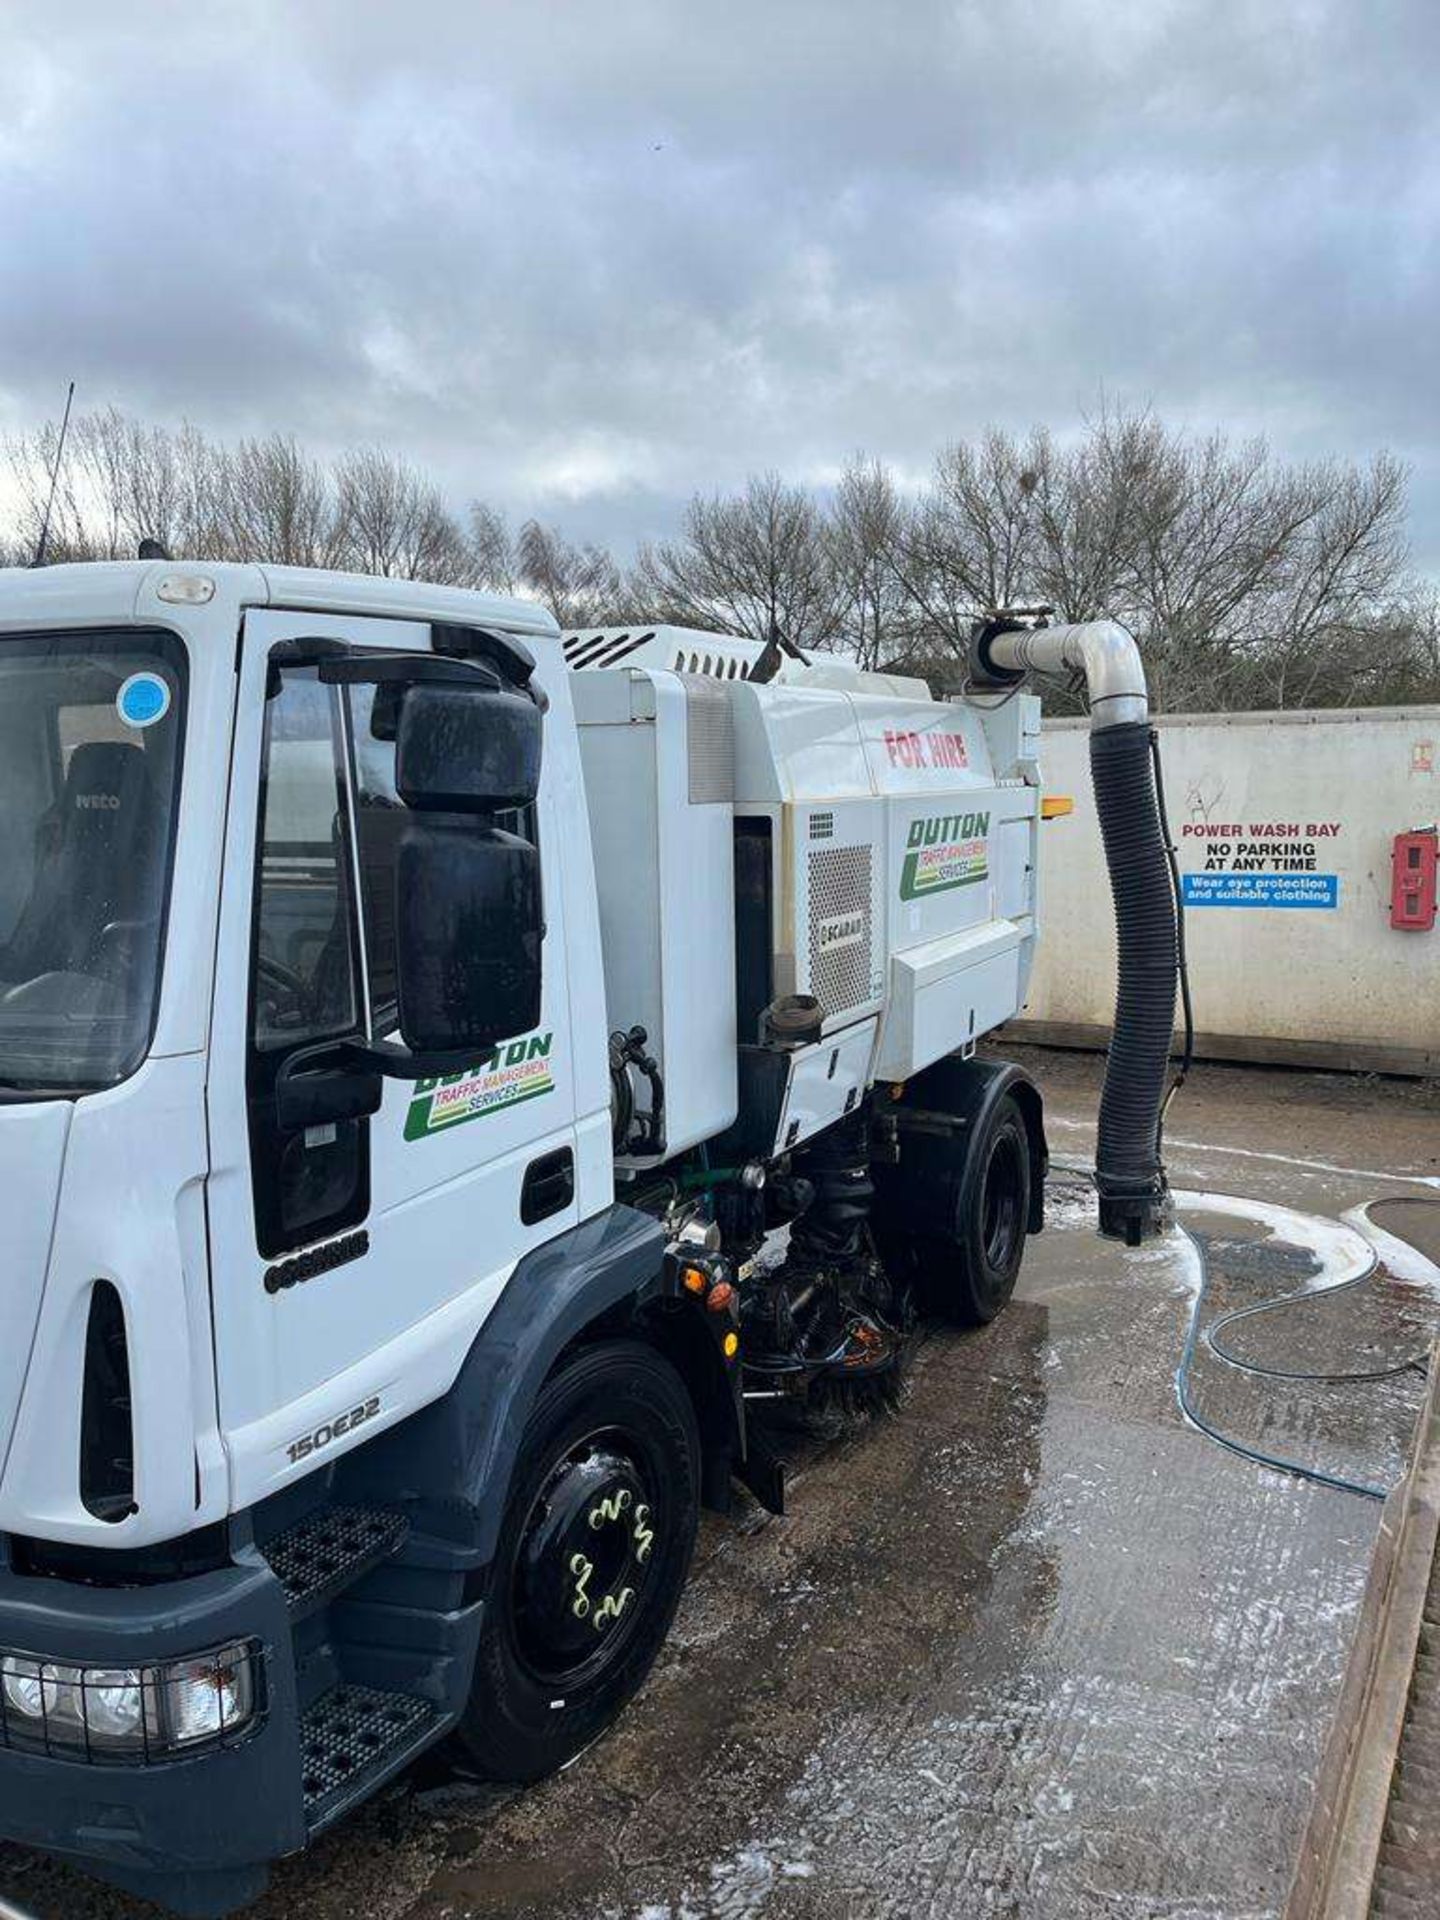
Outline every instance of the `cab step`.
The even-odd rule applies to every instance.
[[[403,1515],[384,1509],[341,1506],[323,1509],[302,1519],[267,1543],[261,1551],[283,1585],[292,1621],[313,1612],[399,1550],[408,1536],[409,1522]]]
[[[301,1766],[306,1822],[312,1834],[402,1766],[429,1741],[441,1712],[432,1702],[409,1695],[342,1683],[320,1699],[300,1717]]]

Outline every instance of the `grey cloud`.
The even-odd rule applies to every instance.
[[[1011,6],[915,0],[545,3],[323,0],[194,6],[70,4],[62,37],[50,8],[19,0],[0,37],[0,424],[29,424],[77,373],[84,401],[191,419],[220,432],[292,429],[324,448],[375,438],[431,466],[454,492],[559,514],[577,532],[627,541],[669,525],[683,496],[765,466],[822,477],[860,445],[918,473],[939,441],[995,421],[1069,428],[1107,396],[1240,434],[1259,431],[1298,456],[1360,456],[1385,443],[1413,463],[1416,555],[1440,568],[1440,404],[1434,370],[1440,141],[1433,102],[1440,14],[1427,0],[1022,1]]]

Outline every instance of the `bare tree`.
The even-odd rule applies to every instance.
[[[840,626],[841,606],[829,528],[810,492],[769,473],[751,478],[739,495],[692,498],[678,539],[642,547],[636,566],[635,592],[653,616],[764,640],[775,629],[797,643],[821,647],[832,641]]]
[[[1256,703],[1291,705],[1325,698],[1329,687],[1363,682],[1362,659],[1379,625],[1395,640],[1404,621],[1389,611],[1403,601],[1404,472],[1384,455],[1363,470],[1332,463],[1286,467],[1258,440],[1236,444],[1217,434],[1201,441],[1169,430],[1149,414],[1105,413],[1074,446],[1061,450],[1039,431],[1023,443],[993,431],[976,447],[949,447],[901,542],[899,562],[920,650],[964,655],[971,619],[995,607],[1018,603],[1051,605],[1062,620],[1120,617],[1141,635],[1158,704],[1177,710]]]
[[[837,487],[831,515],[830,547],[835,590],[840,613],[836,645],[852,653],[863,668],[875,669],[903,654],[909,638],[908,597],[898,559],[908,531],[908,513],[892,474],[881,462],[856,454],[848,464]]]
[[[187,425],[177,431],[144,425],[112,408],[73,419],[57,486],[49,540],[51,559],[90,560],[134,556],[142,539],[153,538],[177,552],[219,559],[233,556],[221,506],[230,461],[224,450]],[[54,424],[48,424],[35,433],[10,442],[6,450],[20,500],[15,543],[32,551],[43,517],[58,434]]]
[[[958,442],[942,450],[936,461],[933,483],[901,528],[895,561],[912,613],[912,644],[921,651],[948,650],[963,655],[974,619],[985,610],[1032,599],[1036,592],[1037,517],[1055,457],[1048,437],[1038,431],[1024,444],[997,430],[989,430],[976,446]]]
[[[1330,464],[1303,470],[1310,507],[1295,544],[1274,633],[1264,635],[1263,666],[1250,676],[1252,696],[1275,706],[1312,705],[1337,667],[1366,668],[1365,656],[1385,622],[1407,556],[1403,530],[1405,479],[1403,469],[1390,456],[1380,455],[1363,472]]]
[[[68,458],[60,466],[51,503],[51,475],[55,465],[60,433],[57,422],[48,422],[30,434],[13,437],[6,441],[6,455],[16,499],[11,537],[13,546],[26,561],[36,552],[49,509],[47,551],[52,562],[96,560],[109,557],[103,530],[95,525],[85,495],[82,474]],[[71,436],[79,434],[84,417],[71,422]]]
[[[68,478],[87,497],[83,514],[88,542],[97,558],[117,558],[136,549],[131,540],[130,514],[134,461],[146,443],[145,429],[113,408],[73,420],[66,458],[73,462]]]
[[[266,439],[245,439],[217,462],[217,500],[223,550],[231,558],[269,560],[278,564],[330,567],[342,563],[349,527],[334,485],[319,464],[305,454],[293,438],[275,434]]]
[[[962,679],[972,620],[998,605],[1046,603],[1065,619],[1118,616],[1141,635],[1158,704],[1173,709],[1434,699],[1440,692],[1437,596],[1406,576],[1405,472],[1386,454],[1366,465],[1278,462],[1262,442],[1178,434],[1149,413],[1104,412],[1064,447],[1039,429],[1022,438],[996,430],[941,451],[931,484],[912,505],[880,462],[853,457],[828,504],[773,473],[752,478],[738,494],[692,498],[678,538],[643,548],[628,581],[609,552],[532,518],[514,536],[498,511],[477,500],[462,527],[430,478],[388,452],[365,448],[324,466],[286,435],[221,444],[191,427],[150,426],[112,408],[74,418],[50,513],[49,558],[95,560],[133,554],[148,536],[180,556],[338,566],[536,595],[568,627],[642,616],[766,638],[774,628],[806,646],[837,646],[871,666],[900,658],[952,683]],[[53,422],[4,443],[13,506],[0,538],[0,560],[25,565],[34,554],[49,494],[59,428]]]
[[[192,558],[231,558],[229,525],[231,478],[231,462],[228,453],[187,422],[171,436],[178,493],[178,523],[168,544],[177,555]]]
[[[437,488],[403,460],[373,446],[348,453],[337,464],[335,470],[343,562],[364,573],[462,584],[469,577],[470,565],[464,536]]]
[[[566,540],[556,529],[531,518],[521,527],[516,552],[517,581],[547,607],[562,627],[573,628],[610,623],[618,617],[622,586],[619,568],[607,550],[594,544],[576,545]]]
[[[517,592],[520,583],[519,564],[515,542],[507,522],[502,514],[484,502],[475,499],[469,509],[468,551],[475,585],[496,593],[508,595]]]

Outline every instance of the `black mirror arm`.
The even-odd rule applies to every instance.
[[[394,1043],[369,1041],[353,1036],[320,1041],[298,1049],[285,1060],[278,1078],[288,1084],[309,1074],[336,1073],[369,1073],[403,1081],[442,1076],[474,1067],[489,1049],[477,1048],[462,1052],[450,1051],[417,1052]]]
[[[478,1047],[463,1051],[415,1051],[393,1043],[352,1039],[338,1043],[344,1054],[343,1064],[356,1070],[381,1074],[385,1077],[405,1081],[414,1081],[424,1078],[437,1078],[474,1068],[492,1049],[488,1047]]]
[[[431,623],[431,646],[436,654],[464,660],[482,660],[498,671],[504,680],[519,690],[529,690],[538,702],[543,701],[541,690],[531,685],[536,661],[529,647],[515,635],[445,623]]]

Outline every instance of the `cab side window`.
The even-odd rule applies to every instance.
[[[363,1032],[360,950],[346,776],[347,721],[339,690],[320,685],[314,669],[285,669],[266,709],[256,880],[250,1047],[247,1080],[257,1242],[267,1259],[359,1223],[369,1206],[369,1140],[365,1123],[349,1120],[293,1133],[279,1129],[276,1103],[277,1078],[286,1060],[307,1045]]]
[[[375,1037],[382,1038],[394,1033],[398,1009],[395,936],[395,872],[398,842],[409,817],[395,786],[394,702],[376,687],[360,685],[349,690],[354,755],[356,824],[372,1028]]]
[[[355,920],[345,818],[346,805],[338,730],[339,706],[336,690],[319,685],[312,670],[287,673],[267,712],[255,954],[254,1043],[263,1049],[337,1036],[356,1028],[358,1007]]]

